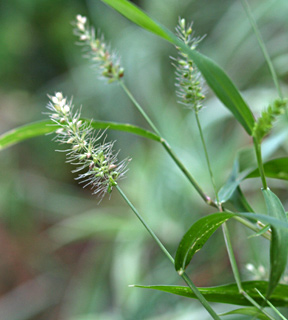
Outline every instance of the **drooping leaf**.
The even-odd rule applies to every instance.
[[[5,133],[0,136],[0,151],[8,147],[25,140],[35,137],[47,134],[54,131],[58,128],[53,122],[46,120],[41,121],[25,125],[12,130]],[[161,138],[155,134],[139,127],[128,124],[117,123],[113,122],[97,121],[96,120],[92,121],[87,119],[82,120],[89,122],[93,128],[98,129],[104,129],[108,128],[112,130],[124,131],[157,141],[161,141]]]
[[[236,314],[248,315],[253,316],[253,319],[265,320],[269,320],[271,319],[264,314],[259,312],[259,311],[260,310],[255,307],[245,307],[247,308],[242,308],[234,310],[221,314],[221,316]]]
[[[278,284],[281,277],[286,267],[288,254],[288,230],[277,228],[271,224],[272,234],[272,238],[270,246],[270,265],[269,286],[266,295],[268,299]],[[262,190],[265,201],[268,215],[276,218],[286,224],[288,220],[285,211],[281,202],[277,196],[269,189]]]
[[[213,287],[199,288],[198,289],[209,302],[214,302],[232,304],[246,306],[251,306],[250,302],[240,293],[236,283]],[[190,298],[196,298],[194,294],[189,287],[183,286],[155,285],[146,286],[142,285],[134,285],[134,287],[144,288],[158,290],[177,295],[184,296]],[[250,281],[246,282],[242,282],[243,289],[250,295],[255,301],[261,305],[263,300],[255,289],[256,288],[261,292],[267,292],[268,287],[269,285],[267,281]],[[271,295],[269,300],[274,306],[279,307],[288,307],[288,285],[279,284]]]
[[[136,24],[149,31],[154,33],[168,41],[173,43],[177,47],[181,48],[182,51],[188,55],[190,59],[194,61],[200,71],[210,87],[219,99],[232,113],[244,128],[249,135],[251,135],[255,121],[252,113],[248,106],[242,97],[240,93],[231,80],[221,67],[217,65],[214,61],[195,50],[192,50],[175,36],[172,32],[150,17],[129,1],[125,0],[101,0],[110,6]]]
[[[200,250],[210,237],[216,230],[222,224],[230,218],[233,217],[233,214],[223,212],[225,213],[217,213],[206,216],[200,219],[194,223],[184,236],[181,241],[177,250],[175,258],[175,268],[178,273],[181,274],[184,272],[187,266],[190,262],[193,256],[196,252]]]
[[[250,109],[246,103],[238,90],[234,84],[221,67],[217,65],[214,61],[202,54],[195,50],[190,50],[189,48],[182,45],[181,48],[195,63],[209,86],[213,91],[219,99],[230,111],[243,127],[250,136],[255,122],[254,117]]]

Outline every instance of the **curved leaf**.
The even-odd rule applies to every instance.
[[[226,73],[224,72],[222,68],[209,58],[195,50],[192,50],[175,36],[172,32],[162,25],[149,17],[149,16],[141,11],[137,6],[126,0],[101,0],[116,10],[130,20],[145,29],[158,35],[178,47],[192,59],[195,63],[210,87],[222,103],[231,111],[234,116],[242,125],[248,134],[252,136],[252,131],[255,121],[252,113],[248,106],[242,97],[240,93]]]
[[[136,24],[149,31],[171,42],[173,41],[171,35],[167,29],[159,23],[153,20],[145,13],[136,6],[130,2],[125,0],[101,0],[110,6],[127,18]]]
[[[199,288],[198,289],[209,302],[214,302],[232,304],[236,305],[251,306],[250,302],[240,293],[236,283],[232,283],[234,284],[230,284],[213,287]],[[163,291],[165,292],[196,299],[196,297],[189,287],[183,286],[155,285],[146,286],[142,285],[134,285],[133,287],[145,288]],[[255,289],[256,288],[261,292],[266,292],[269,285],[267,281],[250,281],[246,282],[242,282],[242,286],[246,293],[261,305],[263,300]],[[271,295],[269,300],[274,306],[281,307],[288,307],[288,285],[279,284]]]
[[[271,227],[272,231],[272,238],[270,248],[270,265],[269,286],[266,294],[268,298],[276,287],[286,267],[288,254],[288,230],[276,228],[272,225]],[[284,223],[287,223],[287,217],[285,211],[281,202],[277,196],[269,189],[262,190],[264,197],[265,201],[268,215],[276,218]]]
[[[48,120],[43,120],[45,121],[41,121],[25,125],[12,130],[5,133],[0,136],[0,151],[19,142],[35,137],[47,134],[56,130],[57,126],[53,122]],[[128,124],[117,123],[113,122],[97,121],[93,121],[86,119],[81,119],[88,122],[89,122],[93,128],[98,129],[104,129],[108,128],[112,130],[124,131],[138,135],[147,138],[160,142],[161,138],[155,134],[139,127]]]
[[[231,80],[220,66],[219,66],[212,60],[206,56],[200,53],[195,50],[191,50],[183,44],[181,48],[195,63],[209,86],[213,91],[219,99],[230,111],[243,127],[250,136],[252,135],[252,131],[255,121],[254,117],[250,109],[244,100],[240,93]],[[180,43],[177,44],[180,46]]]
[[[248,307],[246,308],[242,308],[234,310],[221,314],[221,316],[236,314],[249,315],[255,317],[252,319],[269,320],[271,319],[264,314],[259,312],[259,309],[258,309],[254,307]]]
[[[284,157],[286,158],[279,158],[271,160],[265,163],[264,164],[264,168],[265,176],[271,178],[286,180],[288,180],[288,157]],[[245,179],[259,177],[260,175],[258,168],[257,168],[245,177]]]
[[[206,216],[202,218],[195,222],[184,236],[181,241],[177,250],[175,258],[175,269],[181,276],[195,253],[200,250],[210,237],[216,230],[222,224],[230,218],[234,216],[234,214],[223,212],[225,213],[217,213]]]
[[[278,232],[283,236],[285,233],[286,237],[283,241],[286,241],[286,251],[288,251],[288,242],[287,238],[288,230],[288,222],[284,211],[285,219],[281,216],[271,216],[262,214],[247,212],[240,212],[234,213],[220,212],[218,213],[211,214],[200,219],[193,224],[183,237],[176,252],[175,261],[175,270],[181,275],[185,270],[195,253],[201,249],[207,241],[217,229],[220,226],[230,218],[236,215],[250,219],[256,222],[260,221],[266,224],[270,224],[274,229],[278,228],[282,230]],[[283,261],[285,254],[287,259],[287,253],[283,251],[284,256],[281,259],[277,258],[276,261]],[[284,249],[281,244],[281,250],[285,250]]]

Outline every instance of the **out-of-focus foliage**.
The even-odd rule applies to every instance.
[[[24,142],[0,153],[1,170],[0,191],[0,320],[46,319],[60,320],[183,319],[209,319],[197,302],[156,292],[152,293],[126,287],[134,283],[182,284],[168,261],[154,245],[145,231],[116,193],[97,206],[97,200],[75,183],[63,156],[53,151],[57,147],[48,136]],[[97,120],[127,122],[147,128],[146,124],[116,84],[107,85],[98,80],[93,69],[81,56],[80,47],[76,47],[71,24],[77,14],[87,15],[96,27],[101,29],[106,38],[122,57],[126,81],[129,87],[205,190],[213,195],[195,122],[192,114],[176,103],[174,87],[174,69],[168,56],[176,56],[176,50],[163,41],[133,25],[97,0],[78,1],[14,0],[0,2],[0,134],[19,125],[46,117],[42,114],[48,101],[46,94],[60,91],[69,96],[73,95],[75,103],[83,104],[82,115]],[[199,46],[199,50],[216,61],[225,69],[240,88],[257,115],[277,96],[269,72],[243,9],[239,1],[140,0],[135,2],[173,31],[180,16],[194,22],[193,28],[198,36],[208,34]],[[133,157],[127,177],[120,185],[173,254],[188,226],[207,213],[207,209],[181,173],[163,151],[158,143],[124,133],[108,131],[108,139],[117,139],[117,146],[122,149],[119,158]],[[233,121],[226,109],[207,91],[207,98],[200,114],[218,188],[222,186],[231,171],[237,148],[251,144],[243,129]],[[251,5],[287,97],[288,70],[287,0],[252,0]],[[231,273],[221,234],[217,232],[194,259],[187,271],[197,286],[210,286],[220,284]],[[237,226],[233,231],[235,248],[242,268],[248,262],[258,266],[268,264],[268,253],[259,250],[264,240],[259,238],[246,239],[249,232]],[[259,211],[264,209],[258,179],[243,184],[243,190],[254,208]],[[286,182],[270,181],[284,202]],[[278,146],[278,156],[283,155],[288,149],[284,138]],[[230,308],[218,304],[216,311],[227,312]],[[272,134],[277,134],[283,125],[280,119]],[[246,280],[252,278],[247,271]]]

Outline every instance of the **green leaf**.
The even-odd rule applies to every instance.
[[[245,299],[243,295],[239,293],[239,290],[236,283],[224,285],[214,287],[198,288],[205,298],[210,302],[214,302],[231,304],[247,306],[251,305],[249,301]],[[183,286],[155,285],[146,286],[142,285],[134,285],[134,287],[144,288],[158,290],[178,295],[196,299],[196,297],[189,287]],[[260,304],[262,304],[263,300],[259,295],[255,289],[256,288],[261,292],[266,292],[269,285],[267,281],[250,281],[246,282],[242,282],[243,288],[247,294]],[[279,284],[271,295],[269,300],[274,306],[281,307],[288,307],[288,285]]]
[[[260,221],[263,223],[269,224],[275,228],[281,228],[281,234],[287,234],[288,230],[288,222],[284,211],[286,221],[283,220],[282,216],[271,216],[263,214],[254,213],[248,212],[239,212],[235,213],[219,212],[203,217],[193,224],[183,237],[178,247],[175,258],[175,268],[177,272],[181,275],[185,270],[195,253],[200,250],[207,241],[217,229],[220,226],[229,219],[235,215],[247,218],[252,220],[256,222]],[[288,247],[287,244],[288,242],[286,242],[286,247]]]
[[[263,214],[247,212],[236,212],[238,213],[234,213],[234,215],[247,218],[252,220],[256,222],[259,221],[260,221],[265,224],[269,224],[274,227],[282,229],[287,231],[288,227],[288,223],[287,221],[283,221],[283,219],[279,219]]]
[[[8,147],[25,140],[35,137],[43,135],[55,131],[58,127],[51,120],[44,121],[41,121],[25,125],[12,130],[5,133],[0,136],[0,151]],[[112,130],[124,131],[138,135],[147,138],[160,142],[161,138],[155,134],[139,127],[128,124],[124,124],[120,123],[99,121],[92,121],[88,119],[81,119],[88,122],[89,122],[94,129],[104,129],[108,128]]]
[[[248,307],[246,308],[242,308],[234,310],[221,314],[221,316],[236,314],[249,315],[255,317],[252,319],[269,320],[271,319],[265,315],[266,314],[260,313],[258,309],[254,307]]]
[[[227,203],[232,205],[233,206],[233,210],[231,211],[246,212],[254,212],[254,211],[248,202],[241,190],[240,186],[238,186],[225,204],[225,208],[227,207]]]
[[[252,131],[255,121],[251,111],[238,90],[222,68],[209,58],[195,50],[192,50],[180,40],[170,31],[159,23],[152,19],[133,4],[126,0],[101,0],[116,10],[134,23],[149,31],[154,33],[168,41],[173,43],[175,46],[180,47],[182,51],[188,55],[195,63],[210,87],[219,99],[232,113],[235,117],[242,125],[249,135],[252,135]]]
[[[272,232],[272,237],[270,247],[270,265],[269,286],[266,295],[268,299],[278,284],[281,277],[286,268],[288,253],[288,230],[277,228],[273,225],[271,226]],[[262,190],[266,205],[268,215],[276,218],[284,223],[287,223],[287,217],[285,211],[281,202],[277,196],[269,189],[264,189],[266,190]]]
[[[222,103],[229,109],[234,116],[244,128],[249,135],[252,135],[252,131],[255,121],[254,117],[251,111],[238,90],[230,79],[221,67],[217,65],[214,61],[202,54],[201,54],[195,50],[192,50],[183,44],[182,43],[181,48],[195,63],[209,86],[213,91]],[[177,44],[180,46],[180,43]]]
[[[184,236],[181,241],[177,250],[175,260],[175,269],[181,276],[195,253],[200,250],[213,233],[215,232],[218,227],[234,215],[229,213],[216,213],[204,217],[195,222]]]
[[[243,180],[251,178],[261,177],[259,170],[255,164],[253,150],[248,148],[246,148],[239,151],[234,162],[232,171],[227,181],[221,188],[218,195],[220,202],[224,203],[231,199],[237,188]],[[288,180],[288,157],[283,158],[279,158],[268,161],[263,164],[264,168],[265,176],[277,179]]]
[[[279,158],[271,160],[265,163],[264,164],[264,168],[265,176],[271,178],[286,180],[288,180],[288,157],[284,157],[286,158]],[[248,178],[252,178],[259,177],[260,175],[258,168],[257,168],[245,177],[246,179]]]
[[[170,32],[163,26],[159,23],[153,20],[145,13],[129,1],[123,0],[101,0],[110,6],[127,18],[136,24],[149,31],[171,42],[173,41],[171,37]]]

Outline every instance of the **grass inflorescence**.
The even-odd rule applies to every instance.
[[[55,140],[61,144],[66,144],[70,146],[67,150],[60,150],[66,152],[68,162],[78,167],[73,172],[79,173],[77,178],[81,183],[85,183],[84,187],[89,186],[93,190],[93,194],[98,194],[102,200],[106,193],[111,193],[113,187],[117,185],[117,180],[123,177],[127,170],[128,158],[117,163],[117,157],[118,153],[113,153],[113,148],[114,142],[100,142],[104,132],[98,131],[96,133],[90,124],[80,119],[80,110],[75,111],[71,101],[67,103],[67,98],[64,98],[62,93],[58,92],[53,96],[49,96],[50,101],[47,107],[51,112],[49,114],[51,120],[60,127],[56,131],[56,135]]]

